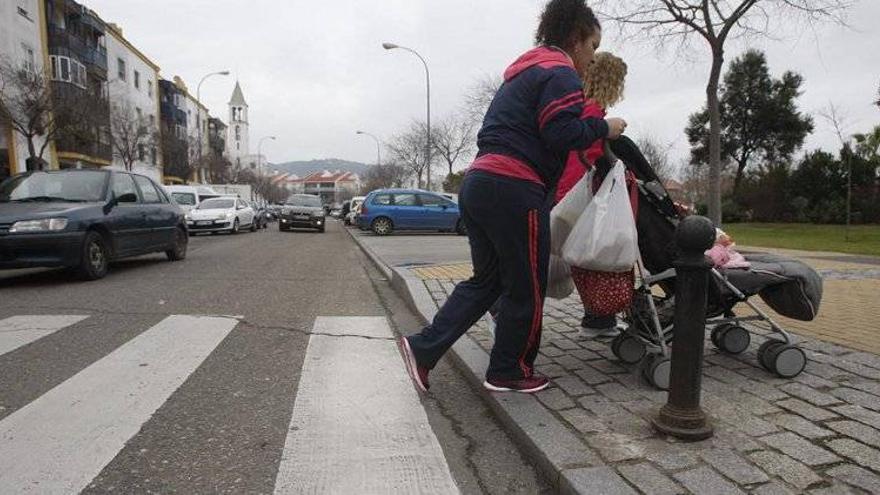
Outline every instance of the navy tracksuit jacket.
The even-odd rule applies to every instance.
[[[465,177],[459,197],[462,218],[467,228],[474,269],[474,277],[459,284],[429,326],[408,338],[418,364],[430,369],[459,337],[481,318],[496,301],[498,310],[496,339],[486,376],[491,379],[514,380],[531,376],[541,337],[541,326],[549,256],[549,216],[555,187],[570,151],[588,148],[595,140],[608,136],[608,127],[604,119],[580,119],[584,103],[582,82],[567,54],[554,47],[538,47],[524,54],[505,71],[505,79],[489,108],[478,136],[478,155]]]

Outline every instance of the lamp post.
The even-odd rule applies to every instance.
[[[375,135],[359,130],[355,134],[362,135],[366,135],[374,139],[376,143],[377,151],[377,160],[376,164],[381,165],[380,145],[380,141]]]
[[[276,136],[264,136],[259,140],[258,145],[258,172],[261,173],[262,171],[262,159],[261,148],[263,141],[267,139],[276,140]]]
[[[198,146],[198,154],[199,168],[202,164],[202,151],[203,147],[202,138],[202,126],[204,125],[200,116],[200,111],[198,107],[197,108]],[[200,93],[200,89],[203,82],[210,77],[217,75],[227,76],[231,73],[227,70],[207,74],[202,78],[197,86],[197,96],[196,98],[198,105],[201,105]]]
[[[409,52],[417,56],[424,65],[426,77],[427,99],[426,97],[427,105],[426,119],[427,129],[426,157],[427,163],[427,189],[431,191],[431,152],[432,148],[431,141],[430,101],[430,79],[428,66],[424,58],[416,51],[407,47],[397,45],[397,44],[387,42],[382,44],[383,48],[387,50],[398,49],[398,48]]]

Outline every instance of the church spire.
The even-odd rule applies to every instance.
[[[247,103],[245,101],[242,90],[238,81],[236,83],[229,105],[243,106],[247,106]]]

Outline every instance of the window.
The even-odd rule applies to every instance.
[[[140,74],[136,69],[133,73],[134,79],[134,86],[136,89],[140,89]]]
[[[420,194],[419,199],[422,205],[428,207],[439,207],[446,206],[447,202],[443,199],[434,195]]]
[[[414,194],[394,194],[394,204],[397,206],[418,206],[416,195]]]
[[[235,127],[235,138],[238,142],[241,138],[240,128],[237,124]]]
[[[113,175],[113,181],[112,188],[115,198],[122,203],[138,203],[138,197],[137,190],[133,181],[132,176],[128,174],[117,173]]]
[[[59,67],[60,65],[59,79],[63,81],[70,81],[70,60],[66,57],[59,57]]]
[[[147,80],[148,95],[150,99],[153,99],[153,84],[152,80]]]
[[[135,175],[134,179],[138,186],[142,194],[144,203],[161,203],[160,196],[152,182],[147,177]]]
[[[117,67],[118,65],[117,75],[119,80],[124,81],[126,80],[126,65],[124,60],[120,58],[117,58]]]
[[[29,72],[33,73],[36,71],[34,51],[32,47],[25,43],[21,43],[22,48],[24,57],[23,58],[23,64],[25,69]]]
[[[371,204],[378,205],[391,205],[391,195],[387,194],[380,194],[376,195]]]

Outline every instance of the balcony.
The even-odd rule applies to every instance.
[[[48,30],[50,53],[61,55],[73,55],[89,68],[101,72],[105,80],[108,67],[106,48],[97,44],[92,45],[75,34],[52,23],[49,23]]]

